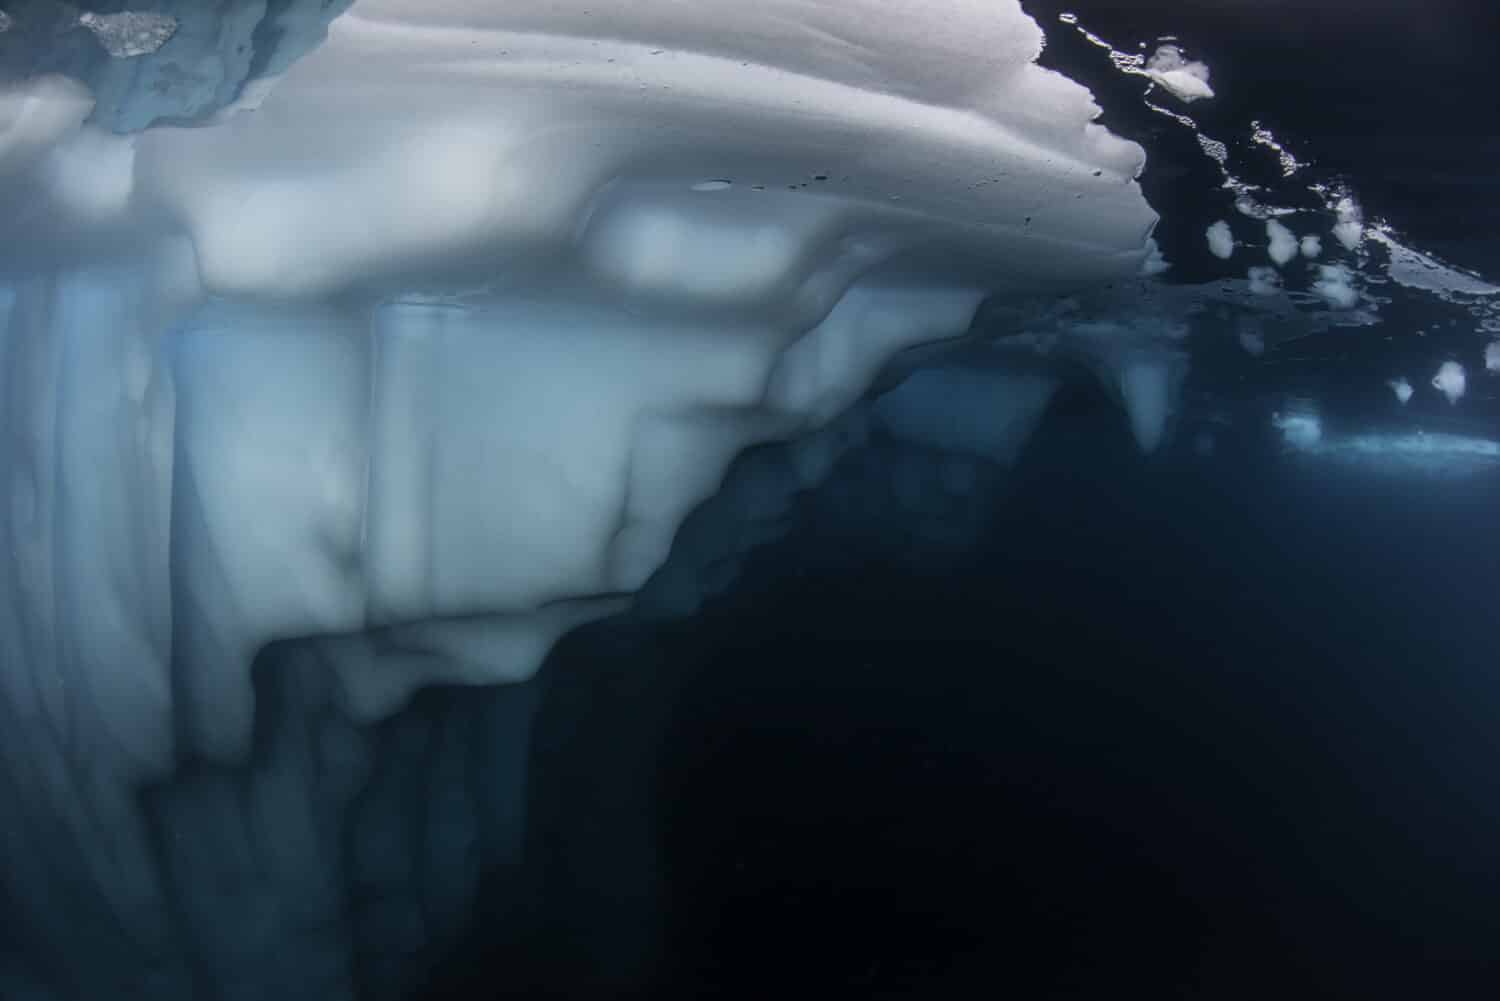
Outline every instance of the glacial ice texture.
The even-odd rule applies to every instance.
[[[505,840],[482,821],[489,799],[427,804],[443,821],[411,844],[390,844],[415,792],[381,788],[377,728],[430,684],[525,684],[560,635],[622,608],[661,565],[685,516],[716,490],[733,456],[754,443],[818,434],[855,403],[888,359],[913,345],[963,336],[986,296],[1055,293],[1138,272],[1156,219],[1135,183],[1143,152],[1104,130],[1086,90],[1035,65],[1042,34],[1014,4],[964,1],[917,39],[906,32],[921,3],[649,3],[596,11],[577,4],[366,1],[333,20],[343,4],[164,5],[158,14],[83,15],[112,63],[72,46],[34,44],[66,24],[28,5],[3,44],[29,47],[0,96],[0,199],[12,236],[0,254],[0,335],[7,435],[0,459],[8,574],[0,581],[4,792],[20,821],[5,828],[5,891],[24,929],[0,976],[36,996],[93,997],[104,983],[147,997],[349,996],[362,982],[398,988],[403,972],[461,923],[482,855]],[[1147,448],[1157,445],[1169,407],[1168,356],[1144,348],[1099,361]],[[966,446],[997,458],[1011,455],[1049,396],[1048,381],[996,377],[961,390],[1015,409],[1014,425]],[[515,798],[524,718],[494,723],[508,743],[489,795]],[[903,416],[894,402],[883,418],[922,437],[952,433]],[[439,854],[438,869],[410,869],[415,844]],[[351,867],[359,907],[331,873]],[[68,962],[77,940],[90,942],[86,967]]]
[[[80,17],[79,22],[94,34],[108,53],[114,58],[131,58],[149,54],[160,49],[177,30],[177,22],[172,16],[132,11],[111,14],[84,13]]]
[[[12,821],[0,828],[0,999],[397,997],[416,986],[473,915],[480,880],[506,877],[521,853],[527,754],[544,658],[578,628],[629,609],[645,620],[693,614],[732,585],[752,550],[785,534],[792,503],[872,439],[922,454],[897,463],[878,500],[911,517],[913,539],[956,553],[983,512],[974,490],[1016,460],[1059,396],[1083,383],[1105,400],[1131,453],[1161,456],[1190,417],[1209,457],[1217,427],[1187,412],[1191,352],[1207,341],[1259,365],[1319,332],[1372,324],[1371,251],[1394,282],[1463,299],[1494,288],[1399,245],[1346,196],[1294,220],[1226,185],[1265,230],[1273,263],[1174,286],[1139,184],[1144,151],[1104,128],[1085,88],[1036,64],[1043,35],[1013,0],[949,0],[938,19],[922,0],[647,1],[617,6],[535,0],[163,1],[146,10],[87,14],[42,1],[13,3],[0,46],[0,311],[0,539],[0,796]],[[1306,400],[1277,412],[1272,429],[1299,458],[1396,468],[1493,465],[1493,442],[1481,436],[1342,435]],[[1163,47],[1146,74],[1186,102],[1210,96],[1207,68]],[[1193,223],[1192,248],[1232,258],[1229,224]],[[1447,362],[1420,392],[1464,404]],[[610,838],[647,840],[616,804]],[[433,686],[468,688],[471,699],[423,699]]]

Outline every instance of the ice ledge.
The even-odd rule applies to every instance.
[[[18,658],[37,674],[71,670],[81,686],[114,684],[121,634],[138,650],[140,686],[106,706],[107,729],[137,762],[163,763],[165,712],[192,749],[233,758],[250,733],[249,664],[259,646],[279,638],[464,619],[514,633],[523,615],[545,634],[569,602],[595,609],[638,587],[662,561],[676,528],[746,445],[819,429],[856,399],[887,356],[913,343],[961,335],[987,292],[1050,292],[1135,274],[1156,220],[1134,181],[1143,154],[1093,123],[1097,110],[1084,88],[1034,65],[1040,34],[1015,3],[955,2],[934,31],[910,35],[922,3],[641,3],[621,25],[582,4],[371,2],[335,22],[327,43],[290,68],[258,108],[201,128],[159,127],[125,138],[78,126],[89,105],[82,87],[46,77],[5,95],[26,113],[5,120],[3,198],[18,208],[26,272],[54,271],[18,281],[5,344],[51,377],[22,380],[11,399],[20,446],[4,456],[18,532],[130,541],[130,546],[36,551],[38,581],[62,572],[91,600],[121,609],[60,668],[46,652]],[[48,594],[20,581],[9,596],[38,652],[57,621]],[[1161,435],[1159,385],[1126,386],[1144,439]],[[132,502],[102,513],[86,503],[91,477]],[[388,712],[404,692],[383,680],[362,713]],[[184,19],[151,60],[191,42],[194,21]],[[89,344],[95,364],[54,367]],[[510,678],[535,667],[512,658],[496,670]],[[302,7],[272,3],[265,15],[291,19]],[[48,529],[26,512],[41,507],[62,520]],[[77,426],[64,438],[51,431],[56,412]],[[132,579],[131,594],[92,594]]]

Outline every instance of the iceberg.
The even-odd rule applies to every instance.
[[[353,6],[283,3],[79,16],[117,66],[84,54],[3,84],[0,203],[10,238],[0,256],[0,321],[9,433],[0,455],[11,572],[1,585],[7,803],[33,822],[10,828],[5,857],[56,860],[6,874],[7,893],[29,917],[27,996],[80,997],[128,983],[154,997],[196,997],[193,968],[271,992],[282,974],[265,963],[298,933],[210,926],[230,916],[192,893],[169,905],[172,887],[251,877],[230,858],[152,847],[160,824],[281,849],[280,882],[246,889],[245,908],[295,908],[351,940],[326,885],[305,883],[327,860],[330,818],[287,812],[267,786],[252,814],[280,827],[253,837],[216,804],[228,789],[177,790],[143,810],[135,790],[164,782],[188,759],[243,769],[258,755],[256,660],[287,641],[330,679],[319,695],[354,727],[380,723],[429,684],[524,684],[564,632],[621,609],[661,565],[684,518],[718,489],[734,456],[753,444],[815,435],[856,402],[889,358],[911,346],[963,336],[986,296],[1059,293],[1138,273],[1157,219],[1139,191],[1142,148],[1107,132],[1086,89],[1036,64],[1043,35],[1015,3],[957,2],[930,32],[908,36],[920,3],[645,3],[615,10],[585,4],[365,1]],[[1135,364],[1120,379],[1143,445],[1158,441],[1165,412],[1158,366]],[[976,448],[1003,455],[1046,403],[1046,385],[1001,380],[973,390],[1015,403],[1014,430]],[[101,960],[81,967],[66,962],[66,923],[89,927]],[[327,946],[328,997],[349,990],[349,953]],[[63,910],[55,879],[86,887],[83,904]],[[56,26],[16,24],[33,39]]]
[[[1185,439],[1200,457],[1225,455],[1217,430],[1191,435],[1198,359],[1221,348],[1269,373],[1310,337],[1375,325],[1385,280],[1460,308],[1495,288],[1406,247],[1347,195],[1321,208],[1329,248],[1234,176],[1228,147],[1143,97],[1145,113],[1191,133],[1222,198],[1176,242],[1142,192],[1146,150],[1107,127],[1089,89],[1041,63],[1045,36],[1016,0],[861,0],[646,0],[614,5],[571,0],[165,0],[140,11],[13,3],[0,18],[0,407],[0,527],[6,571],[0,582],[0,999],[401,998],[419,990],[475,917],[482,880],[505,878],[523,854],[528,754],[544,662],[563,639],[613,616],[651,623],[696,614],[731,587],[754,551],[785,535],[789,510],[873,442],[895,451],[891,501],[931,546],[958,551],[983,514],[979,486],[1018,464],[1055,407],[1106,400],[1123,455],[1158,463]],[[1330,435],[1306,400],[1271,417],[1289,452],[1385,466],[1491,468],[1496,446],[1484,436]],[[1213,96],[1207,67],[1168,43],[1147,60],[1110,50],[1113,70],[1189,103]],[[1272,266],[1229,275],[1231,205],[1265,222]],[[1430,384],[1459,407],[1465,370],[1445,359]],[[457,706],[423,700],[436,687],[473,693]],[[1388,249],[1383,279],[1367,268],[1368,246]]]

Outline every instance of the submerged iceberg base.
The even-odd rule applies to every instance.
[[[1119,710],[1222,684],[1234,697],[1181,704],[1164,716],[1219,747],[1264,671],[1316,626],[1250,631],[1215,595],[1225,569],[1192,562],[1171,522],[1213,508],[1201,480],[1235,451],[1230,417],[1193,411],[1187,368],[1220,348],[1281,364],[1287,343],[1334,326],[1376,322],[1364,246],[1381,243],[1394,281],[1463,298],[1495,290],[1401,247],[1346,199],[1329,201],[1339,249],[1313,273],[1250,267],[1250,279],[1170,286],[1139,184],[1143,151],[1103,129],[1088,91],[1036,64],[1043,36],[1015,2],[952,0],[936,19],[925,0],[642,0],[623,8],[551,0],[169,1],[149,15],[12,3],[0,54],[26,53],[22,71],[0,80],[0,500],[0,999],[408,998],[475,947],[484,992],[616,996],[661,974],[697,997],[730,983],[761,998],[783,988],[798,941],[730,976],[711,967],[723,940],[768,941],[711,915],[723,872],[691,803],[775,802],[799,771],[702,772],[750,721],[697,694],[700,664],[726,668],[724,684],[775,678],[773,705],[830,707],[852,691],[817,687],[888,656],[878,682],[903,707],[974,680],[929,663],[952,634],[981,638],[983,686],[960,707],[978,734],[1031,736],[943,773],[967,803],[1037,807],[1009,786],[1070,788],[1096,757],[1126,760],[1146,722]],[[1258,818],[1194,811],[1153,783],[1091,786],[1084,811],[1146,825],[1116,837],[1038,821],[1029,840],[1001,815],[960,810],[907,773],[871,826],[839,834],[843,857],[872,851],[897,888],[830,911],[767,890],[802,862],[740,845],[725,858],[800,942],[848,929],[827,985],[901,989],[904,937],[999,927],[978,918],[932,924],[891,903],[918,859],[955,854],[978,879],[960,895],[986,914],[1054,915],[1089,895],[1068,874],[1127,872],[1106,924],[1168,930],[1166,940],[1093,939],[1120,980],[1181,956],[1191,922],[1134,922],[1130,901],[1174,898],[1151,873],[1166,870],[1198,907],[1215,867],[1171,861],[1247,829],[1281,838],[1276,801]],[[1287,445],[1357,472],[1495,465],[1487,439],[1338,435],[1310,405],[1274,418]],[[1156,634],[1208,651],[1237,638],[1260,659],[1238,671],[1175,671],[1144,649]],[[1488,388],[1450,359],[1434,384],[1399,381],[1410,414],[1441,390],[1456,421]],[[1211,98],[1206,69],[1162,48],[1152,78],[1180,98]],[[1299,223],[1267,225],[1278,268],[1322,245]],[[1250,968],[1239,945],[1208,945],[1200,983]],[[1171,739],[1169,752],[1130,760],[1150,776],[1209,758]],[[814,817],[842,784],[808,769],[816,794],[771,815]],[[1017,948],[1038,967],[1093,976],[1070,957]],[[1206,798],[1243,772],[1208,770],[1183,785]],[[1300,927],[1268,932],[1252,919],[1248,942],[1317,941]],[[785,724],[819,746],[826,715]],[[1072,846],[1067,864],[1030,866],[1053,845]],[[1078,697],[1118,676],[1125,698]],[[1178,431],[1199,422],[1189,472]],[[1226,224],[1210,238],[1221,259],[1235,249]],[[855,736],[886,726],[856,713]]]

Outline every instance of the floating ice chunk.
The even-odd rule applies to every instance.
[[[1231,230],[1227,222],[1220,219],[1208,227],[1206,233],[1209,250],[1215,257],[1226,260],[1232,256],[1234,249],[1234,242]]]
[[[1273,295],[1280,291],[1281,285],[1281,277],[1273,268],[1264,266],[1254,266],[1248,270],[1247,275],[1250,291],[1257,295]]]
[[[1351,309],[1359,302],[1359,295],[1353,284],[1353,277],[1349,269],[1341,265],[1320,265],[1318,268],[1319,278],[1312,284],[1311,291],[1323,299],[1334,309]]]
[[[1297,239],[1290,229],[1275,219],[1267,220],[1266,227],[1269,240],[1268,255],[1277,266],[1283,266],[1297,255],[1299,247]]]
[[[1338,220],[1331,232],[1346,250],[1355,250],[1362,241],[1364,234],[1363,218],[1361,209],[1350,197],[1346,196],[1339,199],[1334,208]]]
[[[0,10],[0,33],[7,31],[10,27],[12,22],[10,16],[2,10]]]
[[[1492,373],[1500,373],[1500,339],[1487,345],[1485,352],[1485,360],[1486,370]]]
[[[111,14],[81,13],[79,23],[93,32],[110,56],[117,58],[130,58],[150,54],[161,48],[177,31],[177,21],[173,16],[156,13],[127,11]]]
[[[1165,258],[1155,240],[1152,238],[1147,241],[1148,251],[1141,265],[1141,274],[1146,277],[1151,277],[1163,273],[1171,268],[1171,264]]]
[[[1238,332],[1238,340],[1242,348],[1253,357],[1259,357],[1264,354],[1266,347],[1264,337],[1259,331],[1249,327],[1242,327]]]
[[[1399,377],[1388,381],[1387,384],[1393,392],[1400,403],[1404,405],[1409,402],[1414,392],[1413,388],[1408,380],[1404,377]]]
[[[1207,65],[1199,61],[1185,61],[1180,47],[1168,44],[1160,46],[1146,64],[1146,74],[1175,96],[1187,103],[1206,98],[1211,98],[1215,95],[1208,82],[1210,73]]]
[[[1303,257],[1310,259],[1314,259],[1320,256],[1322,250],[1321,239],[1318,235],[1308,235],[1301,238],[1300,245],[1300,251]]]
[[[1451,404],[1456,404],[1458,400],[1464,396],[1466,391],[1466,372],[1462,365],[1454,361],[1447,361],[1442,364],[1431,381],[1432,386],[1445,395]]]
[[[1283,441],[1287,446],[1300,451],[1306,451],[1316,448],[1322,440],[1321,418],[1312,406],[1304,401],[1294,401],[1287,412],[1276,412],[1272,414],[1272,425],[1281,432]]]

